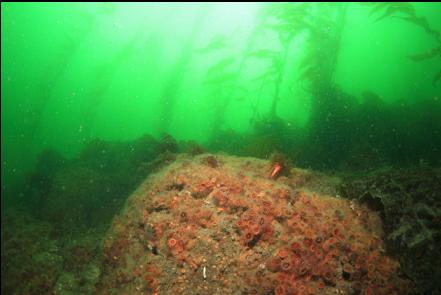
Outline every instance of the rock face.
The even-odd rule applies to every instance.
[[[370,207],[376,209],[382,216],[386,238],[385,238],[388,248],[399,256],[402,263],[403,270],[416,284],[420,293],[425,294],[441,294],[441,285],[439,281],[441,274],[441,253],[439,245],[441,238],[440,218],[441,214],[441,169],[421,166],[404,169],[391,169],[383,171],[376,171],[367,176],[356,179],[349,179],[341,184],[341,194],[348,198],[352,198],[366,204]]]
[[[336,180],[303,170],[291,169],[290,174],[274,180],[269,178],[271,162],[255,159],[203,154],[195,157],[181,156],[173,163],[147,179],[128,200],[121,215],[116,217],[104,241],[104,258],[102,272],[95,291],[99,294],[406,294],[412,292],[412,283],[400,276],[400,266],[397,260],[385,253],[381,220],[377,213],[358,203],[336,197],[334,190]]]
[[[57,231],[82,233],[87,231],[91,228],[106,227],[113,217],[120,209],[126,198],[141,182],[150,172],[169,160],[170,156],[167,152],[167,148],[173,148],[173,140],[168,136],[165,143],[159,142],[147,135],[138,139],[125,142],[110,142],[96,139],[90,142],[84,147],[79,156],[71,159],[66,159],[56,152],[50,150],[44,151],[40,154],[36,169],[29,176],[23,190],[20,194],[20,202],[24,204],[26,209],[33,217],[50,222]]]
[[[50,224],[45,222],[37,222],[29,216],[25,215],[11,214],[4,215],[2,211],[1,224],[1,294],[50,294],[58,276],[62,269],[63,257],[56,240],[51,238],[52,228]]]
[[[1,294],[92,294],[94,286],[100,276],[99,243],[101,235],[90,233],[74,239],[68,238],[60,238],[58,233],[50,223],[40,221],[20,211],[2,213],[1,221]]]

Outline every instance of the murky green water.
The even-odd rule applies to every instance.
[[[365,175],[374,171],[412,167],[439,168],[441,161],[441,5],[437,3],[348,3],[282,3],[278,4],[252,3],[87,3],[1,3],[1,59],[2,293],[34,291],[2,283],[12,272],[3,271],[3,258],[7,253],[3,244],[4,212],[16,210],[36,223],[45,222],[57,232],[57,240],[95,230],[104,231],[112,218],[122,208],[126,198],[146,176],[179,153],[197,153],[202,151],[268,159],[275,151],[284,154],[294,166],[345,175]],[[55,263],[47,272],[49,277],[60,272]],[[440,202],[435,200],[430,207],[437,212]],[[22,220],[13,222],[17,228],[28,223]],[[433,213],[431,217],[439,225],[439,213]],[[12,259],[9,265],[27,264]],[[90,265],[92,276],[97,276],[95,267]],[[47,224],[35,226],[45,232]],[[81,289],[80,294],[91,289]]]

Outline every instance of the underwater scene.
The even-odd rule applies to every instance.
[[[269,3],[11,3],[1,2],[1,294],[186,294],[339,295],[441,294],[441,3],[408,2],[326,3],[291,2]]]

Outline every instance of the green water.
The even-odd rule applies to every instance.
[[[167,138],[176,143],[171,152],[185,152],[189,141],[194,141],[207,151],[268,159],[275,150],[285,154],[295,166],[325,171],[356,173],[389,167],[430,166],[439,167],[441,163],[441,5],[437,3],[366,4],[290,3],[277,4],[253,3],[89,3],[1,3],[1,135],[2,213],[5,206],[44,211],[45,203],[30,197],[37,190],[28,176],[37,174],[50,180],[53,175],[42,168],[41,151],[52,150],[64,165],[87,167],[99,176],[101,170],[89,167],[113,161],[108,158],[97,164],[85,156],[78,159],[88,144],[100,140],[118,163],[109,170],[103,183],[112,183],[116,178],[125,184],[135,170],[134,158],[149,162],[168,148],[157,148]],[[114,195],[123,200],[147,173]],[[149,150],[149,142],[156,147],[146,155],[139,150]],[[122,201],[110,212],[105,221],[122,205]],[[143,147],[134,152],[137,141]],[[92,144],[89,153],[95,158]]]

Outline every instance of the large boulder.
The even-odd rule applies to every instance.
[[[273,179],[269,177],[272,169],[271,162],[252,158],[242,158],[203,154],[195,157],[180,156],[175,162],[149,177],[129,198],[121,214],[115,218],[104,240],[102,272],[95,292],[99,294],[406,294],[412,292],[412,283],[402,275],[399,262],[385,251],[380,215],[357,202],[339,198],[334,189],[339,180],[300,169],[291,169],[289,175]]]

